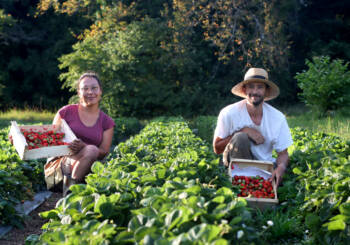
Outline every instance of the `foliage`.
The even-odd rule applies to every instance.
[[[308,70],[298,73],[295,77],[298,81],[298,85],[302,90],[301,95],[305,103],[313,108],[321,114],[323,114],[331,110],[335,110],[348,107],[350,104],[350,72],[348,68],[349,63],[344,63],[344,61],[339,59],[331,60],[329,56],[325,56],[323,57],[314,57],[312,61],[306,60]]]
[[[22,161],[19,157],[13,146],[10,143],[7,138],[9,128],[0,129],[0,143],[1,147],[0,152],[0,225],[12,225],[21,227],[22,217],[18,215],[15,206],[26,200],[31,200],[34,196],[35,191],[42,190],[44,186],[43,167],[43,161]]]
[[[126,140],[132,136],[137,134],[141,130],[142,126],[140,121],[136,118],[130,117],[123,117],[114,119],[116,125],[114,131],[114,133],[112,145],[116,145]]]
[[[79,34],[86,25],[86,20],[77,16],[68,16],[58,15],[50,11],[42,15],[35,15],[37,1],[21,1],[5,0],[0,2],[0,9],[2,9],[0,24],[0,53],[2,57],[0,61],[0,87],[2,90],[2,95],[0,99],[0,110],[7,110],[15,107],[23,109],[27,107],[54,110],[66,103],[70,95],[67,90],[62,90],[58,78],[59,71],[57,58],[63,54],[71,50],[71,46],[76,40],[75,35]],[[5,15],[6,19],[5,25],[3,22]]]
[[[103,105],[112,116],[136,116],[145,118],[162,115],[175,115],[190,116],[207,113],[213,113],[232,100],[229,91],[235,81],[240,81],[246,68],[250,66],[276,67],[270,71],[278,78],[278,71],[285,75],[288,46],[285,39],[279,38],[284,31],[282,23],[286,21],[285,15],[277,15],[277,11],[272,11],[277,2],[265,1],[257,6],[257,1],[238,1],[232,5],[230,1],[219,1],[215,2],[182,0],[173,2],[157,1],[153,7],[139,1],[129,2],[116,2],[102,1],[91,5],[91,11],[96,13],[95,23],[85,32],[81,42],[74,45],[72,53],[62,56],[60,68],[69,70],[61,75],[65,87],[73,90],[74,82],[81,73],[88,69],[96,70],[101,76],[106,90]],[[41,1],[44,11],[49,6],[55,6],[58,12],[72,14],[76,11],[87,12],[85,2],[67,1],[61,3],[48,0]],[[286,9],[292,7],[287,5]]]
[[[155,29],[160,29],[161,36],[154,38],[159,42],[145,53],[137,52],[131,55],[132,60],[123,58],[125,67],[117,62],[118,68],[104,73],[104,79],[109,83],[116,83],[115,89],[119,95],[124,87],[126,92],[119,102],[112,96],[111,102],[121,107],[116,109],[115,115],[151,117],[155,115],[182,115],[188,117],[195,115],[216,114],[219,109],[233,100],[229,90],[235,83],[241,80],[246,69],[250,66],[259,66],[267,68],[271,79],[281,87],[281,94],[274,102],[278,104],[297,102],[298,87],[292,75],[305,68],[305,58],[322,55],[349,60],[349,16],[346,11],[350,3],[344,0],[332,2],[310,0],[306,1],[248,0],[231,1],[225,0],[209,1],[205,0],[191,1],[187,0],[117,1],[38,0],[24,1],[3,0],[0,4],[0,53],[3,58],[0,62],[0,109],[32,107],[54,110],[65,104],[72,95],[67,89],[62,90],[58,77],[60,73],[66,73],[74,79],[85,69],[95,69],[97,65],[110,67],[116,60],[108,56],[104,59],[98,57],[98,53],[104,54],[98,45],[104,45],[109,51],[131,51],[137,49],[130,46],[145,46],[152,39],[155,31],[147,32],[147,28],[141,30],[142,37],[137,41],[124,40],[118,49],[104,43],[114,42],[119,31],[128,35],[137,36],[125,29],[130,25],[151,20],[159,24]],[[76,60],[80,68],[70,74],[68,66],[64,66],[59,70],[57,58],[76,51],[80,57],[86,56],[93,60],[85,65],[77,59],[72,58],[72,63]],[[72,49],[72,44],[85,41],[80,50]],[[138,70],[134,74],[132,68],[135,63]],[[100,65],[100,60],[109,62]],[[144,109],[142,101],[146,100]]]
[[[45,232],[40,236],[39,244],[57,241],[69,243],[75,240],[86,241],[100,239],[113,243],[176,243],[180,242],[201,244],[218,242],[225,244],[241,241],[245,243],[256,239],[251,221],[251,215],[245,206],[245,202],[237,197],[230,188],[231,184],[219,167],[217,159],[212,152],[200,139],[195,136],[184,122],[165,122],[157,121],[149,124],[137,135],[118,145],[106,166],[98,162],[93,165],[92,172],[87,178],[87,185],[76,185],[71,187],[72,193],[58,203],[56,209],[42,213],[41,217],[52,218],[50,222],[44,225]],[[238,231],[241,235],[237,236]]]
[[[30,238],[37,244],[48,242],[71,242],[77,239],[87,241],[93,236],[114,243],[128,242],[133,243],[161,242],[174,243],[179,241],[192,243],[194,234],[199,245],[209,242],[235,243],[282,244],[312,244],[327,241],[327,244],[347,244],[349,238],[347,234],[348,224],[347,197],[350,189],[348,185],[348,161],[346,157],[350,152],[350,145],[339,138],[321,133],[314,133],[298,128],[292,129],[294,143],[291,149],[290,171],[286,176],[284,183],[278,190],[280,205],[275,210],[255,211],[247,209],[236,196],[235,190],[218,165],[218,161],[207,144],[198,139],[187,126],[182,118],[156,118],[137,135],[118,145],[105,166],[98,162],[94,164],[92,172],[87,178],[87,185],[77,185],[72,187],[72,194],[61,200],[56,208],[41,214],[44,218],[51,218],[50,222],[44,225],[45,232],[40,236]]]
[[[92,237],[113,243],[129,242],[168,241],[175,243],[179,240],[190,241],[195,234],[199,243],[210,241],[233,243],[282,244],[319,244],[325,242],[329,244],[347,244],[349,240],[348,232],[349,223],[348,199],[350,188],[348,184],[350,145],[339,137],[322,133],[316,133],[299,128],[291,129],[294,143],[290,150],[290,166],[278,191],[279,205],[276,209],[261,211],[248,209],[241,199],[237,199],[235,190],[218,164],[217,156],[212,153],[211,145],[195,136],[182,117],[161,117],[153,119],[139,134],[134,133],[130,139],[118,145],[104,165],[98,162],[94,164],[92,172],[87,178],[87,185],[76,185],[72,187],[72,194],[59,202],[57,208],[41,214],[43,217],[53,219],[43,227],[46,231],[40,236],[30,236],[27,240],[37,244],[50,241],[71,242],[75,239],[88,241]],[[43,187],[42,163],[37,161],[22,162],[6,139],[8,128],[1,131],[1,155],[0,172],[2,184],[0,218],[7,224],[20,225],[14,206],[21,201],[31,197],[35,191]],[[209,129],[215,122],[214,117],[197,117],[196,124]],[[138,125],[137,121],[120,118],[119,124]],[[222,234],[213,239],[214,234]],[[208,123],[212,119],[213,124]]]
[[[293,137],[294,143],[291,161],[293,172],[296,176],[295,181],[297,185],[297,191],[294,191],[299,209],[309,233],[311,243],[344,244],[349,243],[350,239],[348,235],[349,226],[348,199],[350,188],[348,184],[350,160],[350,147],[349,143],[345,142],[338,137],[319,133],[311,133],[297,128],[293,130]]]
[[[192,120],[190,120],[189,124],[192,129],[193,127],[194,132],[202,139],[211,144],[213,140],[214,131],[216,126],[217,120],[217,116],[199,116],[197,117],[196,117]]]

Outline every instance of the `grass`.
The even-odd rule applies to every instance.
[[[341,112],[334,112],[324,117],[320,117],[304,106],[294,106],[287,108],[282,108],[281,111],[286,115],[288,123],[291,128],[295,127],[299,127],[304,128],[310,130],[314,132],[324,132],[324,133],[336,135],[346,140],[350,140],[350,117],[348,114]]]
[[[12,109],[12,110],[5,112],[0,112],[0,127],[5,127],[10,126],[11,121],[15,121],[20,124],[40,124],[38,123],[47,124],[51,124],[53,119],[55,115],[55,113],[50,112],[46,111],[30,110],[31,109],[22,110]]]
[[[319,118],[307,108],[302,105],[290,106],[292,107],[278,108],[286,115],[288,123],[291,128],[296,127],[301,127],[313,131],[323,132],[330,134],[334,134],[346,140],[350,140],[350,115],[344,114],[346,113],[336,112],[325,117]],[[30,110],[31,109],[23,110],[12,109],[11,111],[0,113],[0,128],[3,127],[9,126],[11,120],[15,120],[20,124],[50,124],[54,117],[55,113],[46,111]],[[198,125],[191,125],[198,129],[201,125],[205,127],[202,131],[208,128],[212,131],[214,129],[205,124],[216,124],[216,116],[209,116],[207,117],[199,117],[195,119]],[[210,143],[213,132],[201,132],[207,134],[205,138],[210,138]]]

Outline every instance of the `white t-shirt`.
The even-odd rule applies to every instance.
[[[214,135],[214,140],[218,137],[222,138],[222,139],[245,127],[253,128],[259,131],[265,139],[264,143],[257,145],[251,142],[251,151],[255,158],[261,160],[274,162],[275,160],[272,156],[272,151],[280,152],[288,148],[293,143],[291,135],[285,116],[279,111],[265,102],[263,104],[263,116],[260,125],[256,125],[251,119],[248,113],[246,105],[246,100],[242,100],[238,102],[227,106],[221,110],[218,117],[217,124]]]

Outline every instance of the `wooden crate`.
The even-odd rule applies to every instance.
[[[233,171],[232,168],[232,164],[234,164],[234,166],[238,166],[239,168],[243,169],[247,167],[256,167],[265,171],[269,172],[270,174],[272,173],[274,168],[272,162],[262,161],[257,160],[239,159],[231,159],[228,170],[228,173],[230,178],[231,184],[232,182],[232,177],[231,172]],[[264,210],[267,208],[272,208],[276,206],[279,202],[277,194],[277,187],[275,181],[272,182],[272,183],[275,195],[275,198],[263,198],[247,197],[243,197],[247,202],[249,206],[255,208],[259,208],[260,210]]]
[[[42,132],[51,130],[65,133],[63,140],[61,141],[69,143],[73,141],[73,140],[77,138],[63,118],[60,127],[55,125],[30,125],[18,126],[16,121],[11,121],[10,135],[12,136],[14,146],[19,155],[22,160],[29,160],[52,157],[68,155],[72,154],[71,150],[68,147],[68,145],[51,146],[38,148],[34,149],[28,149],[28,145],[24,136],[21,131],[21,129],[31,130],[39,132]]]

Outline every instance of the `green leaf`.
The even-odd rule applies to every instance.
[[[32,234],[28,236],[25,240],[25,245],[31,245],[38,244],[39,242],[39,235],[35,234]]]
[[[314,230],[318,229],[319,226],[321,221],[320,220],[319,216],[314,214],[308,214],[305,219],[305,223],[308,228],[312,230]]]
[[[44,212],[39,213],[39,215],[41,218],[48,219],[53,219],[58,218],[58,216],[59,212],[57,210],[53,209],[54,210],[51,210]]]
[[[118,243],[134,243],[135,241],[134,237],[132,232],[128,231],[123,231],[119,233],[115,239],[115,242]]]
[[[233,194],[232,190],[226,187],[224,187],[220,188],[217,192],[217,195],[221,195],[226,196],[226,195],[230,196],[234,195]]]
[[[242,217],[241,216],[237,216],[235,217],[231,220],[229,224],[232,226],[237,224],[242,221]]]
[[[350,216],[350,202],[348,202],[341,204],[339,207],[339,209],[340,213],[345,215]]]
[[[84,184],[76,184],[72,186],[71,185],[70,190],[74,193],[81,193],[86,190],[86,185]]]
[[[293,168],[293,173],[297,175],[302,175],[302,173],[300,169],[298,168]]]
[[[216,196],[213,200],[212,198],[212,202],[220,203],[224,203],[225,201],[225,197],[223,196]]]
[[[210,242],[216,239],[219,235],[221,231],[221,228],[218,226],[211,225],[205,224],[200,224],[202,225],[198,225],[190,229],[188,233],[190,241],[195,242],[199,241]]]
[[[158,179],[164,179],[166,174],[166,169],[158,169],[156,173]]]
[[[138,242],[144,239],[144,237],[148,235],[148,234],[157,233],[157,227],[147,227],[141,226],[143,227],[140,227],[135,231],[134,236],[135,240]]]
[[[99,161],[98,161],[94,162],[94,163],[91,168],[92,173],[94,173],[100,175],[102,174],[105,168],[103,164]]]
[[[345,230],[346,226],[346,224],[343,220],[339,219],[334,221],[333,221],[323,224],[323,226],[328,228],[328,230]]]
[[[182,210],[177,209],[167,214],[164,220],[165,226],[169,227],[168,228],[168,230],[170,230],[174,227],[181,221],[182,211]]]

